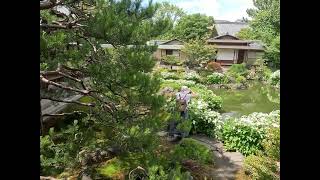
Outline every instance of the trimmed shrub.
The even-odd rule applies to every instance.
[[[270,179],[275,180],[280,179],[279,175],[277,172],[277,167],[276,162],[266,157],[261,157],[253,155],[249,155],[251,156],[246,157],[244,161],[244,168],[245,174],[249,176],[251,178],[257,180],[265,180]]]
[[[227,73],[235,77],[239,76],[238,75],[242,76],[246,76],[248,74],[248,70],[245,65],[246,64],[234,64],[228,69]]]
[[[182,140],[180,144],[175,147],[173,154],[173,158],[180,162],[191,159],[192,160],[194,160],[203,164],[212,164],[213,162],[213,154],[211,150],[204,145],[201,144],[194,139],[186,138]]]
[[[224,82],[225,80],[224,81],[225,77],[224,74],[216,72],[210,75],[208,75],[206,79],[207,79],[207,84],[220,84]]]
[[[222,72],[222,68],[220,64],[216,62],[209,62],[207,65],[207,69],[212,71],[215,72]]]
[[[280,161],[280,128],[269,128],[267,132],[266,137],[263,141],[262,144],[264,151],[263,151],[266,155],[268,157],[272,158],[273,160]]]

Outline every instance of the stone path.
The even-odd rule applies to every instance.
[[[242,167],[244,157],[241,153],[237,152],[225,152],[224,148],[222,143],[213,139],[208,138],[208,137],[196,135],[197,136],[191,136],[191,139],[192,138],[203,144],[214,151],[214,156],[215,168],[212,173],[212,178],[215,180],[231,180],[235,179],[236,174],[238,170]]]
[[[211,176],[214,180],[234,180],[236,176],[236,174],[241,168],[243,164],[244,157],[241,153],[237,152],[226,152],[224,148],[222,143],[214,139],[199,135],[194,135],[189,138],[191,138],[206,146],[212,150],[214,154],[215,169],[213,169]],[[167,132],[163,131],[157,133],[157,135],[163,137],[167,136]]]

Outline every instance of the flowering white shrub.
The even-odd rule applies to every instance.
[[[200,79],[200,75],[197,73],[193,71],[192,72],[186,73],[184,77],[187,81],[188,80],[199,81]]]
[[[210,109],[209,108],[209,104],[205,102],[201,99],[199,99],[191,102],[189,108],[190,119],[191,119],[195,131],[199,133],[203,133],[209,136],[214,136],[216,131],[220,131],[222,127],[222,119],[220,113],[217,112]]]
[[[212,73],[213,74],[207,76],[207,83],[210,84],[219,84],[223,82],[225,77],[225,75],[221,73],[216,72]]]
[[[269,79],[269,83],[274,86],[279,87],[280,87],[280,70],[278,70],[273,73],[271,75]]]
[[[179,77],[176,73],[168,72],[161,72],[161,77],[164,79],[179,79]]]
[[[274,111],[268,114],[266,113],[255,112],[247,116],[243,116],[236,121],[241,124],[253,126],[251,127],[258,129],[263,129],[267,128],[272,127],[278,128],[280,125],[280,111],[278,110],[276,111]]]

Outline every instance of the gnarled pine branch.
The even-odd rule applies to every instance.
[[[57,117],[62,116],[70,115],[77,114],[86,114],[86,112],[80,111],[74,111],[70,113],[66,113],[54,114],[44,114],[42,115],[43,117],[48,116],[57,116],[55,117],[59,116]]]
[[[66,100],[57,99],[49,97],[41,97],[41,99],[45,99],[58,102],[68,103],[72,103],[80,105],[85,106],[95,107],[95,104],[93,103],[83,103],[78,101]]]
[[[61,84],[51,81],[47,79],[42,75],[40,73],[40,80],[45,83],[48,84],[61,88],[67,90],[76,92],[80,93],[84,95],[89,95],[91,91],[87,90],[83,90],[77,89],[71,87],[65,86]]]

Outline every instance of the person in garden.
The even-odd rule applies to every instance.
[[[179,114],[183,121],[187,120],[188,118],[188,106],[190,102],[192,96],[196,96],[192,92],[187,86],[182,86],[180,91],[177,94],[176,92],[176,97],[177,109]],[[172,121],[169,125],[169,138],[173,138],[169,140],[172,141],[182,140],[180,139],[187,136],[185,132],[183,132],[177,131],[176,126],[177,128],[178,122],[176,121]]]
[[[180,92],[179,91],[176,95],[176,99],[178,110],[180,114],[180,115],[184,120],[188,119],[188,105],[191,99],[192,95],[192,91],[186,86],[182,86]]]

